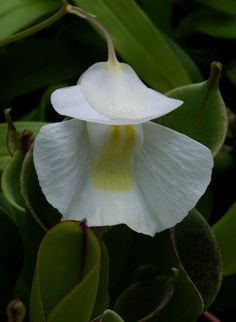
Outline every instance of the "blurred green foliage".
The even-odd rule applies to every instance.
[[[93,63],[106,60],[106,44],[95,28],[82,19],[67,15],[65,9],[66,2],[61,0],[9,0],[0,2],[0,165],[1,181],[0,204],[0,319],[6,321],[5,308],[10,299],[20,297],[28,310],[25,321],[35,322],[48,321],[69,321],[120,322],[124,321],[196,322],[203,311],[208,307],[224,319],[236,308],[234,297],[236,288],[235,193],[231,186],[236,180],[235,162],[236,124],[235,118],[236,84],[236,6],[234,0],[192,0],[95,0],[91,1],[75,0],[70,2],[96,15],[111,33],[119,58],[132,66],[147,85],[171,96],[185,101],[183,107],[156,121],[183,133],[208,146],[215,157],[215,166],[211,185],[197,207],[202,215],[195,209],[174,230],[162,232],[153,238],[135,233],[124,226],[112,227],[100,236],[83,224],[68,222],[57,224],[60,220],[58,212],[48,204],[40,189],[32,160],[32,140],[44,123],[63,120],[53,110],[50,103],[50,95],[54,89],[76,83],[80,75]],[[17,131],[18,143],[9,133],[3,112],[8,107],[12,108],[11,113]],[[12,150],[10,144],[19,148]],[[228,109],[226,114],[224,100]]]

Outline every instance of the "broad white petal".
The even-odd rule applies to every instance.
[[[58,89],[52,93],[51,97],[51,101],[54,108],[59,114],[90,122],[99,123],[103,124],[116,125],[137,124],[145,122],[156,117],[155,115],[148,115],[138,119],[120,118],[113,119],[101,114],[94,109],[88,102],[85,98],[83,94],[79,85],[67,87],[66,88]],[[150,90],[150,96],[161,95],[154,91]],[[161,103],[160,104],[160,108],[162,108]]]
[[[71,214],[76,214],[76,209],[80,209],[80,211],[86,219],[90,227],[91,226],[95,226],[114,225],[123,223],[127,225],[132,229],[138,232],[150,235],[155,235],[156,231],[156,226],[155,219],[148,214],[149,210],[138,187],[136,185],[131,191],[125,192],[112,192],[96,189],[89,184],[88,184],[82,194],[81,200],[70,211]],[[78,219],[75,215],[72,219]]]
[[[213,164],[212,156],[208,148],[186,136],[151,122],[149,122],[143,125],[143,133],[144,139],[143,146],[136,164],[136,174],[138,183],[144,199],[149,208],[157,232],[173,226],[182,220],[195,205],[206,189],[210,181]]]
[[[123,119],[138,120],[139,123],[161,116],[168,113],[182,104],[183,102],[175,99],[169,98],[147,87],[143,83],[132,68],[128,65],[123,63],[118,64],[116,68],[107,62],[105,63],[98,63],[91,66],[80,78],[79,82],[82,92],[89,103],[97,112],[111,119]]]
[[[64,122],[47,125],[41,128],[41,129],[35,140],[34,153],[34,161],[40,185],[49,203],[59,210],[64,215],[70,215],[69,210],[74,201],[78,199],[81,192],[86,184],[89,160],[88,139],[86,129],[86,123],[78,120],[69,120]],[[79,219],[84,218],[82,214]]]

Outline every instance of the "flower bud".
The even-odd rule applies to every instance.
[[[19,299],[15,299],[15,300],[10,301],[7,306],[6,310],[8,318],[8,322],[22,322],[24,319],[26,314],[26,310],[24,305]]]

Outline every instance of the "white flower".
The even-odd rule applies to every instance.
[[[205,191],[209,183],[213,164],[211,153],[206,147],[184,135],[149,121],[167,113],[181,105],[182,101],[169,98],[145,86],[138,77],[131,67],[125,64],[118,64],[113,66],[108,63],[97,63],[89,68],[80,78],[78,85],[57,90],[52,95],[52,103],[57,112],[63,115],[73,117],[74,119],[44,126],[35,140],[34,157],[35,165],[41,187],[48,201],[63,214],[63,220],[74,219],[79,220],[86,218],[89,226],[115,225],[123,222],[135,231],[151,235],[173,226],[184,218]]]

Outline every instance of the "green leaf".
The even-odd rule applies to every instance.
[[[175,277],[161,276],[157,276],[155,277],[146,279],[136,283],[132,285],[121,294],[115,303],[114,310],[120,314],[126,321],[133,322],[140,321],[144,322],[152,321],[156,320],[159,316],[163,308],[167,305],[171,298],[173,294],[175,281]]]
[[[56,89],[61,88],[68,86],[68,84],[66,83],[59,83],[61,84],[56,84],[51,86],[46,90],[42,96],[39,106],[20,118],[19,121],[38,121],[43,122],[48,121],[48,122],[52,121],[59,120],[58,114],[56,112],[52,107],[50,98],[52,93],[56,90]]]
[[[221,284],[222,276],[222,263],[218,245],[214,236],[208,224],[204,218],[197,210],[192,210],[189,214],[181,223],[176,225],[175,230],[176,245],[182,264],[184,268],[202,296],[204,303],[204,307],[207,308],[211,305],[217,294]]]
[[[184,104],[174,111],[162,117],[157,119],[157,122],[178,132],[182,133],[207,146],[212,151],[213,155],[216,155],[223,143],[226,135],[228,122],[227,121],[227,114],[225,106],[218,87],[221,71],[221,65],[215,62],[211,64],[211,71],[209,79],[201,83],[199,83],[177,88],[166,94],[171,97],[183,100]]]
[[[20,145],[20,133],[17,131],[15,126],[13,122],[12,121],[10,113],[11,109],[5,109],[4,112],[5,118],[7,122],[7,135],[6,139],[7,147],[8,150],[10,155],[13,156],[15,152],[19,149]]]
[[[10,159],[10,156],[4,155],[6,156],[1,156],[0,159],[0,176],[1,174],[7,165]]]
[[[47,19],[45,23],[38,24],[38,20],[39,21],[45,18],[59,10],[62,5],[62,1],[58,0],[53,0],[46,2],[42,0],[10,0],[1,2],[0,7],[0,45],[2,45],[21,38],[39,30],[56,20],[55,18],[59,18],[63,13],[59,11],[59,17],[58,14],[51,19]],[[20,31],[26,28],[31,29],[22,32],[11,37],[9,36]],[[37,26],[31,27],[34,23]]]
[[[155,24],[155,25],[159,27],[161,31],[170,32],[171,32],[171,24],[172,4],[172,0],[161,1],[151,0],[141,0],[141,3],[144,10],[151,19]]]
[[[208,222],[212,214],[213,208],[213,192],[211,186],[208,186],[208,187],[206,191],[202,197],[201,197],[196,206],[196,208],[204,217]],[[219,152],[216,157],[216,158],[218,157],[220,152]]]
[[[181,21],[177,28],[177,35],[184,37],[188,36],[193,33],[203,33],[213,37],[222,38],[227,38],[232,39],[236,38],[236,23],[235,16],[231,16],[218,13],[211,10],[195,10],[188,15],[183,19]]]
[[[108,254],[107,249],[102,239],[99,239],[101,251],[101,259],[100,272],[99,281],[95,305],[94,304],[93,316],[96,316],[100,314],[109,307],[109,258]]]
[[[6,199],[2,193],[0,193],[0,211],[5,213],[15,224],[17,224],[16,219],[16,217],[13,209],[9,203],[8,203]]]
[[[236,274],[236,260],[235,256],[236,240],[236,236],[235,232],[236,226],[236,204],[235,202],[228,211],[218,222],[214,224],[213,228],[212,228],[220,248],[222,254],[223,266],[223,274],[227,275]]]
[[[36,135],[39,131],[42,126],[46,124],[43,122],[14,122],[14,124],[18,132],[21,132],[25,130],[29,130],[33,132]],[[7,129],[7,124],[5,123],[1,123],[0,126],[0,157],[4,156],[9,155],[6,145]]]
[[[221,13],[226,13],[232,15],[232,14],[236,14],[236,11],[235,0],[223,0],[225,1],[219,0],[207,0],[209,1],[201,0],[195,0],[195,1],[204,5],[205,6],[213,9],[220,12]]]
[[[106,310],[103,314],[101,318],[100,322],[125,322],[117,313],[111,310]]]
[[[171,300],[167,306],[162,311],[158,322],[180,322],[178,321],[185,322],[196,322],[198,316],[199,317],[203,310],[203,302],[200,294],[186,273],[182,271],[180,271],[179,277],[176,284],[173,296]]]
[[[2,199],[0,199],[0,261],[1,265],[0,284],[0,317],[2,321],[3,319],[2,313],[5,312],[5,308],[7,303],[11,298],[13,289],[17,276],[19,272],[19,244],[17,227],[12,221],[6,212],[5,205],[2,204]]]
[[[24,159],[24,155],[23,151],[19,150],[15,154],[12,158],[10,162],[9,162],[2,175],[2,179],[1,184],[2,191],[5,197],[12,207],[20,214],[24,214],[25,211],[24,204],[20,191],[20,175],[22,164]]]
[[[25,154],[22,148],[16,152],[5,169],[2,175],[2,191],[7,201],[14,210],[14,220],[18,227],[21,240],[22,240],[24,253],[23,260],[23,268],[15,287],[15,292],[16,296],[20,296],[22,300],[26,303],[28,302],[29,293],[31,285],[37,249],[44,232],[34,219],[25,209],[25,204],[21,194],[20,180],[23,161],[24,163]]]
[[[45,197],[39,185],[38,178],[35,169],[33,159],[33,152],[31,148],[26,154],[23,162],[21,170],[20,181],[21,195],[24,201],[25,206],[36,221],[45,231],[53,226],[60,221],[61,215],[58,211],[47,202]]]
[[[19,231],[23,246],[22,270],[15,286],[14,291],[15,297],[20,297],[27,307],[28,307],[29,300],[33,277],[38,249],[40,242],[44,236],[45,232],[41,227],[35,220],[31,214],[26,211],[25,210],[25,214],[21,214],[19,229]]]
[[[13,44],[7,47],[7,54],[1,57],[0,66],[0,73],[2,76],[0,80],[1,93],[0,102],[6,104],[7,100],[11,100],[16,97],[51,85],[67,81],[74,77],[79,78],[79,75],[83,72],[85,67],[81,63],[82,60],[85,65],[88,65],[89,56],[87,52],[84,52],[88,49],[82,47],[77,51],[65,32],[64,34],[60,33],[60,35],[56,36],[51,39],[47,38],[41,38],[33,37]],[[10,70],[7,66],[11,66]]]
[[[143,79],[154,88],[161,91],[166,91],[178,86],[190,83],[190,78],[182,65],[174,53],[167,44],[159,31],[145,14],[134,0],[96,0],[92,1],[80,0],[74,0],[73,2],[82,8],[96,15],[100,21],[104,24],[111,34],[116,48],[118,52],[125,60],[129,64],[130,64]]]
[[[71,221],[67,221],[59,224],[53,227],[46,235],[43,240],[39,249],[33,285],[32,288],[30,306],[30,322],[37,322],[45,321],[52,322],[72,322],[76,320],[86,322],[90,321],[96,298],[98,284],[99,280],[100,260],[100,248],[99,243],[93,232],[82,223]]]
[[[11,159],[8,152],[6,140],[7,136],[7,125],[6,123],[2,123],[1,125],[0,123],[0,169],[3,171]],[[39,129],[46,123],[40,122],[14,122],[14,124],[18,132],[21,132],[25,130],[29,130],[33,132],[36,135],[39,131]]]
[[[137,268],[148,266],[151,270],[153,266],[153,271],[148,273],[153,276],[162,275],[168,275],[172,267],[177,267],[179,270],[179,276],[176,283],[173,296],[169,303],[162,310],[159,318],[161,322],[194,322],[201,313],[203,309],[203,301],[199,292],[181,265],[176,259],[172,243],[168,231],[157,234],[154,238],[141,234],[136,233],[131,230],[125,225],[119,225],[111,228],[103,234],[103,238],[107,246],[110,259],[110,269],[111,283],[113,278],[116,281],[111,289],[112,302],[126,289],[133,284],[133,277],[137,283]],[[159,270],[155,271],[155,266]]]
[[[132,249],[134,245],[135,232],[130,229],[124,225],[117,225],[109,229],[102,234],[102,238],[105,244],[108,251],[110,262],[110,274],[109,278],[110,294],[112,298],[119,292],[120,288],[126,269],[127,262],[132,252]]]
[[[172,38],[165,34],[162,34],[168,45],[175,53],[177,57],[184,67],[193,82],[199,82],[203,80],[201,73],[195,62],[192,59],[173,39],[174,38]]]
[[[217,296],[214,302],[214,308],[215,308],[220,311],[227,311],[233,308],[235,308],[236,305],[235,300],[236,280],[236,273],[232,275],[224,276],[223,278],[221,287]]]
[[[232,67],[227,69],[226,72],[227,75],[230,80],[235,87],[236,85],[236,66],[234,66]]]

